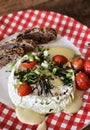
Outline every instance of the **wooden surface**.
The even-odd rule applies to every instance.
[[[17,11],[21,10],[30,9],[35,9],[42,10],[53,11],[63,14],[67,15],[76,19],[77,20],[90,28],[90,0],[0,0],[0,15],[2,15]],[[90,130],[90,126],[88,126],[88,127],[83,130]]]

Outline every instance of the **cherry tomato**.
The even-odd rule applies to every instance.
[[[21,96],[25,96],[32,93],[32,87],[29,85],[25,83],[24,83],[20,85],[18,89],[18,95]]]
[[[25,62],[21,63],[21,66],[27,68],[27,69],[31,68],[35,68],[34,67],[37,63],[37,61],[33,61],[28,63]]]
[[[81,57],[77,57],[73,59],[72,63],[71,63],[73,68],[76,70],[82,70],[84,67],[84,61],[85,63],[84,59],[81,58]]]
[[[76,87],[81,90],[85,90],[89,88],[90,86],[90,80],[87,75],[83,72],[82,73],[81,71],[77,73],[75,79],[77,87],[76,85]]]
[[[55,65],[59,66],[61,62],[62,66],[63,65],[67,63],[68,61],[68,60],[65,56],[61,55],[56,55],[54,56],[53,56],[52,60],[53,58],[53,61],[57,64]]]
[[[86,73],[90,75],[90,60],[86,60],[84,64],[84,69]]]

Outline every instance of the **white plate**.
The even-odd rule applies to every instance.
[[[0,70],[0,102],[1,102],[7,105],[12,108],[13,108],[13,105],[9,97],[8,92],[8,88],[7,84],[9,75],[10,75],[9,68],[10,68],[10,64],[7,65]],[[80,54],[79,50],[69,41],[64,37],[62,37],[59,35],[58,35],[56,40],[48,44],[45,44],[43,45],[48,47],[51,46],[62,46],[70,48],[76,52],[78,54]],[[0,44],[3,44],[3,42],[7,42],[7,41],[11,40],[17,36],[17,32],[16,34],[12,35],[9,37],[8,37],[0,42],[2,43]]]

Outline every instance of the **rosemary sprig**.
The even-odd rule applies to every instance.
[[[44,93],[46,95],[52,94],[50,95],[54,96],[53,95],[51,91],[51,88],[52,90],[54,86],[50,83],[50,81],[51,77],[47,76],[41,76],[39,80],[39,84],[41,88],[41,90],[37,93],[40,95],[42,95]]]

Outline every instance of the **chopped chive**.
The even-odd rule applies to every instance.
[[[49,112],[53,111],[53,109],[49,109]]]
[[[59,100],[59,96],[58,95],[57,100]]]
[[[48,105],[50,103],[46,101],[46,105]]]
[[[39,103],[42,105],[45,103],[42,101]]]

